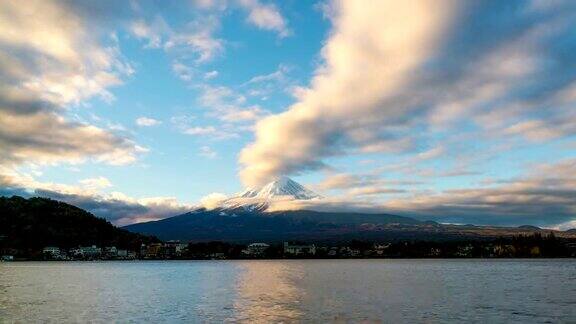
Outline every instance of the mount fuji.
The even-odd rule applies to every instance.
[[[285,210],[269,207],[276,202],[312,202],[323,198],[319,195],[290,179],[285,177],[281,177],[259,188],[250,188],[231,198],[223,200],[216,208],[208,209],[201,207],[184,214],[160,220],[129,225],[124,228],[130,231],[155,236],[163,240],[180,240],[190,242],[214,241],[243,242],[276,242],[286,240],[311,241],[338,241],[354,239],[381,241],[388,241],[398,239],[454,239],[491,237],[531,233],[535,229],[517,228],[512,229],[488,227],[478,227],[471,225],[449,225],[417,220],[409,217],[380,213],[359,213],[343,211],[319,211],[307,209]]]
[[[364,236],[362,228],[367,224],[401,224],[408,225],[421,224],[422,222],[408,217],[386,214],[373,214],[342,212],[325,212],[309,210],[279,210],[269,211],[269,207],[276,202],[306,201],[310,202],[323,199],[320,195],[308,189],[287,177],[280,177],[259,188],[249,188],[235,196],[221,201],[216,208],[208,209],[202,207],[184,214],[160,220],[129,225],[123,228],[134,232],[150,234],[165,240],[202,241],[218,240],[237,241],[308,240],[340,239],[347,236],[352,237],[360,237]]]

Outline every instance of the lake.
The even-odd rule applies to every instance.
[[[282,260],[256,261],[145,261],[111,262],[24,262],[0,263],[0,321],[7,322],[260,322],[422,322],[431,323],[454,322],[485,322],[550,323],[576,322],[576,260],[561,259],[549,260]]]

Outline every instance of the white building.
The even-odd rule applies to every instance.
[[[269,245],[265,243],[251,243],[251,245],[250,243],[245,251],[244,249],[244,253],[250,255],[263,255],[265,251],[269,248]]]
[[[79,250],[80,254],[84,257],[99,257],[102,253],[102,249],[94,245],[87,247],[80,247]]]
[[[105,256],[110,258],[114,258],[118,256],[118,249],[114,246],[110,246],[112,247],[106,247],[104,248],[104,252]]]
[[[43,250],[43,254],[52,258],[59,258],[61,254],[61,252],[60,248],[56,247],[44,247]]]
[[[284,254],[287,255],[299,256],[300,255],[315,255],[316,253],[316,248],[314,244],[308,245],[292,245],[288,243],[290,242],[284,242]]]

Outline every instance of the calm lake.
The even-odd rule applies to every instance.
[[[123,262],[44,262],[0,263],[0,322],[7,322],[237,322],[301,322],[433,322],[488,322],[549,323],[576,322],[576,260],[277,260],[265,261],[145,261]]]

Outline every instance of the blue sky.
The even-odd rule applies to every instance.
[[[214,197],[230,196],[247,186],[256,187],[285,174],[327,197],[317,206],[290,206],[294,208],[346,208],[397,213],[445,222],[512,225],[528,224],[565,228],[576,226],[576,136],[576,63],[575,5],[569,1],[486,1],[478,4],[453,1],[375,1],[369,8],[360,2],[330,1],[199,0],[195,1],[130,1],[123,2],[7,1],[0,4],[0,127],[0,193],[47,196],[74,203],[118,224],[172,216]]]

